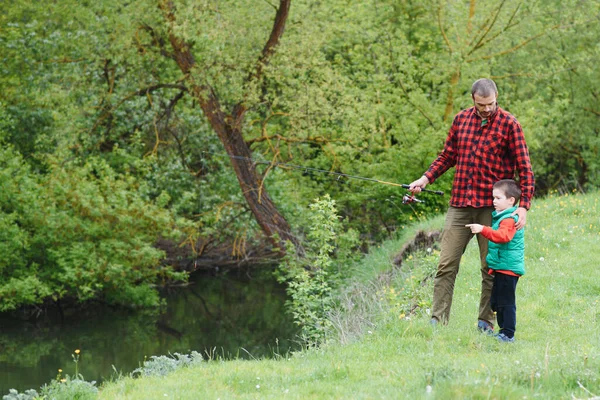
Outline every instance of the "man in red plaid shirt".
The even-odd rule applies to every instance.
[[[455,279],[459,269],[460,259],[473,235],[465,225],[472,223],[491,226],[493,206],[492,188],[494,183],[503,179],[513,179],[517,170],[522,193],[518,209],[514,212],[519,216],[516,229],[522,229],[526,222],[526,213],[530,206],[534,190],[534,179],[527,147],[520,124],[513,115],[498,107],[497,100],[497,87],[491,79],[479,79],[472,86],[472,95],[474,106],[457,114],[452,124],[443,150],[422,177],[409,185],[412,193],[418,193],[449,169],[455,166],[455,172],[449,209],[446,218],[442,236],[440,260],[434,282],[434,288],[431,324],[448,322],[452,302]],[[478,327],[481,332],[493,333],[494,315],[489,304],[494,277],[489,275],[486,260],[488,241],[483,236],[477,235],[480,253],[482,285],[480,301]]]

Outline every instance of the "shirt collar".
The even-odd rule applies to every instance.
[[[518,209],[516,205],[514,206],[509,208],[498,212],[499,211],[494,210],[491,214],[495,217],[499,217],[507,214],[511,214]]]
[[[487,119],[483,119],[480,115],[476,107],[473,106],[473,112],[477,117],[481,119],[481,127],[483,127],[487,125],[493,121],[498,113],[499,109],[498,103],[496,101],[496,108],[493,114],[488,117]]]

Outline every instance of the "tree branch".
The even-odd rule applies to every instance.
[[[264,0],[265,2],[266,3],[272,7],[276,10],[277,10],[277,8],[274,4],[267,0]]]
[[[564,72],[571,71],[575,70],[575,67],[564,68],[559,70],[555,70],[551,72],[542,74],[527,72],[520,72],[510,73],[502,75],[494,75],[490,76],[490,79],[499,80],[514,77],[533,77],[537,79],[541,79],[554,76],[557,74]]]
[[[495,14],[487,27],[487,28],[468,54],[466,55],[469,55],[474,51],[480,47],[482,42],[489,33],[495,24],[502,8],[505,3],[506,0],[503,0],[500,4],[496,10]]]
[[[146,24],[142,24],[136,31],[135,36],[138,47],[138,49],[142,54],[145,53],[145,49],[142,43],[138,33],[140,29],[146,31],[151,35],[152,41],[151,45],[158,47],[160,54],[164,56],[169,58],[173,58],[172,53],[168,52],[165,47],[166,43],[164,38],[157,34],[155,30],[150,26]]]
[[[151,93],[157,90],[165,88],[172,89],[177,89],[183,92],[188,92],[188,88],[183,85],[177,84],[156,84],[143,89],[141,89],[129,95],[124,99],[127,99],[136,96],[146,96]]]
[[[546,34],[551,31],[560,27],[560,25],[555,25],[548,30],[540,33],[531,37],[527,39],[515,46],[509,49],[499,52],[478,58],[467,59],[466,62],[480,61],[490,59],[499,56],[505,55],[513,52],[526,45],[530,42]]]
[[[176,20],[174,3],[170,0],[160,0],[159,7],[163,13],[165,18],[169,25],[169,41],[173,50],[171,57],[177,64],[186,77],[191,77],[191,70],[197,64],[191,50],[190,45],[184,40],[176,36],[173,29]],[[213,126],[225,127],[227,118],[223,110],[213,87],[205,84],[201,85],[192,83],[192,90],[193,94],[199,102],[204,113]]]
[[[519,44],[509,49],[496,53],[478,58],[471,58],[466,60],[466,62],[480,61],[503,55],[508,54],[515,51],[524,46],[530,42],[536,39],[557,29],[562,29],[580,25],[585,25],[596,22],[596,18],[591,18],[591,19],[577,23],[576,22],[564,25],[557,24],[542,32],[525,40]],[[510,27],[517,25],[513,24],[514,25],[507,26],[506,30]]]
[[[469,13],[468,21],[467,26],[467,36],[470,35],[470,34],[472,30],[472,21],[475,14],[476,2],[476,0],[470,0]]]
[[[428,116],[424,110],[412,101],[411,97],[404,84],[402,79],[398,78],[401,74],[400,70],[396,61],[396,57],[393,50],[392,39],[388,32],[386,35],[387,36],[388,50],[389,56],[392,61],[395,68],[395,73],[390,80],[399,84],[401,89],[405,95],[409,103],[422,114],[425,119],[427,119],[431,126],[435,128],[435,125],[432,119]]]
[[[448,47],[450,51],[450,53],[453,53],[453,49],[451,44],[447,36],[443,27],[442,20],[442,9],[441,4],[438,8],[438,23],[440,31],[444,39],[444,40]]]
[[[173,50],[171,56],[176,62],[184,74],[187,75],[191,72],[192,67],[195,66],[195,60],[191,52],[189,44],[182,39],[178,38],[174,33],[174,25],[176,20],[175,13],[175,8],[173,2],[170,0],[159,1],[159,7],[163,12],[165,18],[169,25],[169,41]]]
[[[584,107],[584,110],[590,112],[599,117],[600,117],[600,111],[598,111],[588,108]]]
[[[279,134],[275,134],[270,136],[263,136],[245,141],[249,145],[256,143],[273,140],[274,139],[288,143],[328,143],[332,142],[351,143],[351,140],[337,139],[328,139],[322,136],[318,136],[305,138],[291,138],[285,137]]]
[[[283,34],[288,16],[291,2],[291,0],[280,0],[280,4],[277,10],[270,35],[255,65],[254,70],[248,76],[247,81],[250,82],[261,78],[265,67],[269,62]],[[235,106],[232,115],[233,123],[239,126],[247,109],[244,103],[244,100],[243,100]]]
[[[263,70],[270,60],[270,58],[274,52],[284,31],[289,12],[291,0],[280,0],[280,5],[277,11],[271,33],[268,40],[263,49],[261,55],[258,60],[253,78],[258,80],[262,75]]]
[[[69,57],[64,56],[62,59],[50,59],[42,63],[78,63],[86,60],[85,58],[73,59],[67,58]]]
[[[410,96],[402,80],[398,78],[396,78],[396,79],[405,95],[409,104],[410,104],[418,110],[421,114],[429,123],[431,127],[435,128],[435,125],[431,117],[429,117],[425,111],[411,100]]]
[[[513,27],[518,25],[518,22],[512,23],[512,22],[518,11],[522,3],[520,3],[516,8],[510,18],[505,27],[498,32],[494,35],[487,39],[488,40],[483,41],[483,36],[476,46],[475,45],[467,55],[468,56],[477,50],[484,47],[488,43],[489,43],[508,30]]]
[[[132,98],[136,96],[149,96],[149,94],[157,90],[164,88],[173,89],[177,89],[183,92],[189,92],[186,86],[175,84],[157,84],[137,91],[129,94],[123,98],[114,106],[108,110],[105,111],[98,119],[90,131],[94,131],[101,122],[110,115],[124,103]]]

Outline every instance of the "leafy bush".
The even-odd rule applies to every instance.
[[[39,395],[35,390],[31,389],[27,390],[23,393],[19,393],[18,391],[14,389],[10,389],[8,395],[4,395],[2,399],[5,400],[34,400],[39,398]]]
[[[0,151],[0,311],[12,310],[24,305],[36,305],[50,299],[83,301],[100,298],[109,303],[133,306],[155,306],[159,304],[159,296],[151,285],[169,280],[183,280],[187,277],[162,264],[164,253],[152,246],[159,237],[172,237],[177,234],[172,217],[169,212],[144,199],[135,190],[137,181],[129,176],[116,174],[103,160],[92,158],[85,161],[49,162],[48,175],[33,174],[19,155],[8,146]]]
[[[142,367],[135,369],[131,374],[138,374],[141,376],[164,376],[180,368],[197,364],[203,361],[202,355],[196,351],[192,351],[189,355],[184,354],[174,353],[173,356],[151,356],[149,360],[144,360]]]
[[[288,307],[294,317],[295,323],[302,327],[301,335],[307,345],[314,345],[323,341],[331,324],[328,318],[333,306],[333,300],[332,291],[344,276],[342,266],[351,258],[349,249],[358,243],[357,233],[352,230],[341,236],[337,233],[341,227],[335,206],[335,201],[326,195],[321,199],[316,199],[314,203],[310,205],[310,225],[305,246],[306,254],[300,258],[291,244],[287,246],[290,250],[279,267],[276,274],[279,282],[287,282],[288,286],[287,291],[291,298],[288,302]],[[340,260],[334,259],[334,254],[340,243],[344,243],[346,247],[339,250]]]
[[[57,400],[91,400],[96,399],[99,391],[94,382],[85,381],[81,376],[73,379],[68,377],[61,380],[54,380],[48,385],[46,385],[42,388],[41,393],[44,399]]]

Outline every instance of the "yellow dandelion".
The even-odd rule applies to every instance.
[[[60,380],[61,383],[65,383],[66,381],[66,379],[64,378]]]
[[[76,353],[74,354],[80,354],[80,350],[78,349],[77,348],[74,352]]]
[[[58,371],[60,373],[64,372],[63,371],[63,370],[59,368]]]

